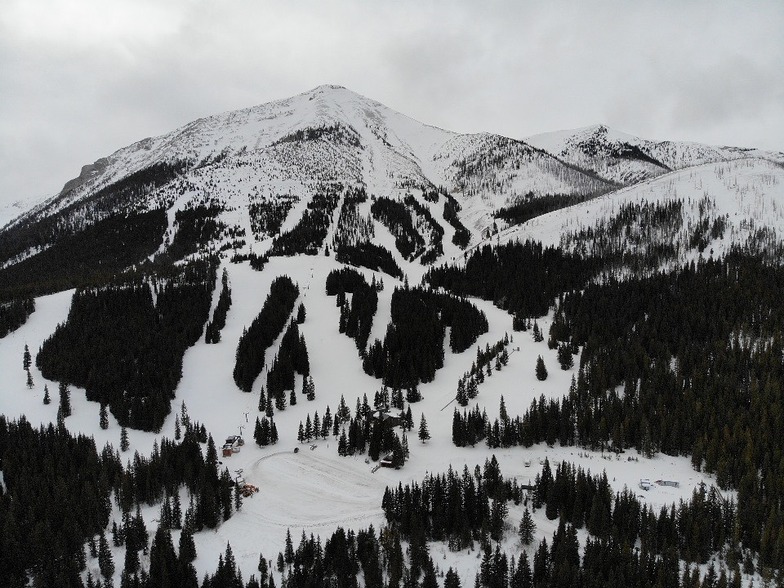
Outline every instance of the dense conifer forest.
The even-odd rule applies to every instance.
[[[532,219],[550,212],[571,206],[585,200],[587,196],[581,195],[560,195],[558,194],[537,196],[532,193],[528,193],[518,201],[509,206],[499,208],[494,214],[495,218],[499,218],[511,224],[520,224]]]
[[[163,586],[156,580],[159,564],[155,537],[150,548],[149,534],[138,508],[143,505],[162,504],[157,535],[173,529],[182,529],[178,559],[172,549],[178,575],[193,582],[172,585],[198,585],[191,562],[195,555],[192,545],[192,534],[202,529],[213,529],[231,516],[242,503],[235,498],[234,484],[227,469],[220,471],[214,442],[199,424],[191,421],[183,404],[181,411],[184,432],[180,441],[163,438],[150,457],[142,457],[137,453],[123,467],[120,453],[107,445],[99,453],[92,438],[70,435],[64,427],[52,425],[35,430],[26,420],[10,421],[0,415],[0,461],[3,467],[5,491],[0,494],[0,584],[11,587],[26,586],[31,579],[34,586],[84,586],[80,573],[85,569],[87,555],[98,558],[101,571],[110,577],[116,565],[123,568],[123,585]],[[111,524],[113,545],[125,547],[125,562],[113,562],[104,529]],[[150,570],[142,570],[139,564],[139,550],[151,553]],[[119,509],[120,520],[112,520],[113,499]],[[181,488],[189,498],[189,504],[180,504]]]
[[[22,299],[15,299],[4,303],[0,303],[0,338],[4,337],[17,329],[25,323],[30,315],[34,312],[35,306],[35,302],[33,298],[24,298]]]
[[[198,340],[208,315],[215,276],[215,265],[210,261],[195,261],[177,269],[175,274],[158,283],[136,279],[97,289],[80,289],[74,295],[68,318],[43,344],[36,358],[36,364],[47,379],[85,388],[88,399],[108,404],[113,415],[122,425],[149,431],[158,431],[169,412],[171,400],[182,375],[182,360],[185,350]]]
[[[409,260],[413,259],[424,252],[426,245],[425,241],[413,224],[411,214],[406,206],[401,202],[387,198],[379,197],[374,200],[371,206],[371,212],[374,218],[386,226],[394,237],[396,247],[403,257]]]
[[[368,268],[375,271],[380,271],[397,278],[403,278],[403,273],[390,251],[382,246],[376,245],[370,242],[363,242],[355,245],[339,245],[336,251],[336,260],[351,265]]]
[[[279,231],[280,227],[298,198],[291,196],[278,195],[270,198],[257,198],[251,197],[248,207],[248,212],[250,219],[251,229],[256,238],[260,239],[270,236],[276,235]]]
[[[74,234],[65,234],[52,244],[35,255],[0,270],[0,300],[48,294],[76,287],[87,287],[110,283],[118,273],[130,266],[140,262],[155,253],[162,242],[167,223],[165,210],[159,209],[139,214],[109,216]]]
[[[343,197],[340,211],[332,240],[332,250],[347,246],[354,246],[362,243],[371,242],[375,233],[372,215],[362,215],[359,210],[359,205],[367,201],[366,191],[361,188],[348,188],[345,192]]]
[[[296,226],[288,232],[279,234],[274,241],[268,255],[279,255],[283,256],[299,254],[315,255],[323,244],[332,220],[332,215],[340,200],[339,187],[336,187],[314,195]]]
[[[545,247],[540,243],[527,241],[494,247],[485,245],[473,252],[462,268],[451,264],[429,269],[424,280],[435,288],[441,287],[463,296],[473,296],[492,301],[499,307],[522,317],[532,317],[546,314],[553,301],[560,293],[582,286],[601,264],[562,252],[559,248]]]
[[[620,451],[633,447],[644,454],[692,455],[693,467],[715,473],[720,489],[737,488],[739,495],[734,531],[734,544],[759,552],[762,564],[774,567],[784,566],[781,459],[782,408],[784,319],[778,302],[784,283],[784,270],[757,257],[735,252],[720,261],[700,261],[677,271],[637,278],[589,280],[589,267],[600,273],[603,264],[598,260],[579,261],[556,250],[526,244],[479,251],[463,270],[439,269],[429,272],[430,283],[485,297],[510,311],[529,316],[543,315],[551,306],[547,299],[530,298],[546,291],[557,304],[550,336],[551,345],[572,349],[582,348],[580,370],[569,394],[561,400],[539,401],[520,419],[493,423],[478,414],[455,415],[455,432],[461,438],[465,431],[470,443],[486,439],[491,446],[547,441]]]
[[[235,382],[240,389],[246,392],[250,392],[254,382],[263,369],[266,351],[272,344],[281,332],[290,316],[299,293],[298,287],[286,276],[280,276],[273,281],[269,293],[259,314],[243,334],[239,341],[236,354],[236,361],[233,373]]]
[[[385,385],[394,388],[414,387],[417,383],[433,381],[436,371],[443,366],[445,327],[451,327],[449,345],[451,350],[456,353],[464,351],[474,343],[479,336],[489,330],[486,316],[470,302],[450,295],[417,288],[404,288],[394,290],[391,305],[391,318],[383,343],[377,339],[366,352],[363,363],[364,372],[378,378],[382,378]]]
[[[51,246],[66,237],[75,237],[79,232],[92,225],[108,218],[133,218],[149,208],[145,207],[137,208],[154,189],[170,182],[188,167],[184,161],[173,163],[159,163],[133,173],[97,191],[88,198],[70,205],[53,215],[39,218],[34,215],[0,233],[0,262],[5,262],[29,251],[34,251]],[[85,244],[98,236],[95,231],[91,238],[82,240]],[[154,209],[160,208],[160,202]],[[162,239],[163,230],[159,234]]]
[[[428,207],[422,204],[411,195],[404,196],[404,204],[411,210],[412,218],[416,225],[416,231],[426,237],[426,249],[421,255],[420,260],[422,264],[430,264],[443,254],[443,246],[442,242],[444,230],[439,223],[437,223],[431,214]]]
[[[231,291],[228,281],[228,275],[225,268],[221,278],[221,289],[218,301],[213,313],[212,319],[207,323],[205,331],[205,343],[212,344],[218,343],[221,339],[221,332],[226,323],[226,319],[228,311],[231,305]]]
[[[458,214],[461,210],[461,206],[454,197],[447,193],[445,195],[443,217],[455,230],[452,240],[454,244],[465,250],[470,241],[471,236],[470,232],[463,224],[460,220]]]
[[[339,331],[354,339],[360,355],[364,355],[373,321],[378,305],[378,292],[383,286],[373,278],[372,283],[368,284],[362,275],[354,270],[347,268],[339,270],[334,270],[327,276],[326,285],[326,292],[328,296],[336,295],[336,303],[340,308]],[[350,300],[345,294],[351,294]]]
[[[175,223],[176,231],[172,242],[166,253],[174,259],[181,259],[196,252],[218,238],[222,232],[227,228],[225,224],[215,219],[222,211],[222,207],[214,204],[207,205],[201,204],[175,212]]]
[[[310,374],[310,366],[307,346],[304,337],[300,333],[297,323],[291,320],[281,340],[277,354],[267,372],[266,388],[269,401],[274,402],[278,411],[286,408],[286,392],[290,394],[291,403],[296,404],[295,374],[300,374],[306,381]]]

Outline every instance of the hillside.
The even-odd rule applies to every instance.
[[[0,584],[78,586],[397,586],[517,588],[532,586],[712,586],[780,581],[784,562],[782,455],[784,312],[781,308],[784,156],[771,152],[638,139],[600,126],[520,140],[489,134],[462,135],[431,127],[339,86],[322,86],[291,98],[195,121],[164,136],[142,140],[87,166],[57,194],[0,229],[0,533]],[[237,434],[245,441],[236,453],[222,441]]]
[[[647,263],[651,269],[683,264],[701,257],[724,257],[734,246],[777,259],[784,227],[781,204],[784,199],[784,166],[762,159],[736,159],[728,162],[704,164],[669,173],[575,206],[550,213],[502,232],[499,236],[501,242],[522,239],[531,239],[583,254],[594,255],[608,259],[626,256],[627,260],[651,258]]]

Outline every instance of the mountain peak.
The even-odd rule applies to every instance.
[[[347,90],[347,88],[343,86],[335,84],[322,84],[305,93],[313,93],[329,91],[336,90]]]

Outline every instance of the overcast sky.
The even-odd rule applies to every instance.
[[[328,82],[342,85],[424,122],[459,132],[491,131],[516,138],[599,123],[646,138],[683,140],[784,150],[784,3],[780,1],[577,1],[573,2],[389,0],[380,1],[306,0],[275,2],[251,0],[2,0],[0,19],[0,203],[55,194],[88,163],[144,137],[163,134],[197,118],[287,97]]]

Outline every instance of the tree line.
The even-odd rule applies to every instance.
[[[224,268],[221,279],[221,290],[219,296],[218,301],[213,313],[212,319],[208,321],[205,330],[205,342],[208,344],[214,344],[220,342],[221,338],[221,332],[225,325],[228,311],[231,305],[231,291],[228,281],[228,274]]]
[[[67,232],[58,237],[56,241],[39,243],[43,250],[19,262],[0,269],[0,300],[44,295],[77,287],[94,287],[109,284],[125,269],[146,259],[157,251],[161,244],[167,225],[165,209],[156,209],[148,212],[123,214],[118,212],[110,214],[79,231]],[[13,236],[5,234],[14,230],[10,230],[0,234],[0,239]]]
[[[383,343],[377,339],[368,349],[363,360],[363,368],[367,374],[383,379],[384,384],[393,388],[414,387],[417,383],[433,381],[436,371],[443,366],[444,357],[443,344],[446,326],[451,326],[449,348],[456,353],[460,353],[472,345],[480,335],[488,331],[486,316],[471,303],[457,297],[420,288],[402,287],[394,291],[391,304],[391,318]]]
[[[183,405],[184,434],[181,441],[161,440],[148,459],[135,454],[124,468],[119,453],[108,444],[99,452],[92,437],[73,436],[63,427],[51,424],[35,429],[23,418],[17,421],[0,416],[0,454],[4,483],[0,490],[0,582],[4,586],[40,585],[45,586],[83,586],[81,575],[86,569],[86,546],[90,556],[98,559],[102,573],[110,579],[115,567],[106,537],[109,528],[115,546],[126,546],[124,567],[131,576],[154,575],[152,562],[149,572],[140,570],[138,551],[149,549],[147,528],[139,512],[140,506],[161,503],[161,526],[183,530],[184,539],[201,529],[215,527],[233,515],[239,505],[234,493],[235,486],[227,470],[220,471],[215,446],[210,437],[205,438],[200,424],[190,421]],[[121,511],[121,521],[111,521],[113,498]],[[184,486],[191,501],[186,505],[180,505],[180,490]]]
[[[288,276],[278,276],[272,283],[268,294],[261,311],[244,332],[239,341],[235,358],[235,366],[233,372],[234,381],[240,389],[246,392],[250,392],[254,382],[264,367],[266,349],[270,347],[283,329],[299,295],[299,289]]]
[[[336,304],[340,307],[339,324],[339,331],[354,339],[360,356],[364,355],[378,303],[378,293],[383,287],[383,282],[376,282],[374,275],[369,285],[362,274],[349,268],[331,271],[326,280],[326,292],[328,296],[336,296]],[[350,301],[346,294],[351,294]]]
[[[170,404],[182,375],[182,361],[185,350],[199,339],[208,316],[216,269],[211,260],[198,260],[176,269],[175,274],[158,283],[135,278],[103,288],[77,290],[73,297],[67,320],[56,328],[54,333],[44,341],[36,357],[36,363],[45,378],[85,388],[88,399],[108,405],[112,413],[121,425],[149,431],[159,430],[170,410]]]
[[[461,211],[461,206],[455,198],[446,192],[444,204],[443,217],[455,230],[452,240],[453,243],[462,249],[466,248],[470,241],[471,235],[469,230],[461,223],[458,213]]]
[[[4,303],[0,303],[0,338],[2,338],[25,324],[30,315],[35,311],[35,302],[34,298],[28,297],[26,298],[14,299]]]
[[[371,209],[372,216],[386,226],[394,237],[396,247],[405,259],[411,260],[425,251],[426,244],[423,238],[414,226],[410,214],[406,205],[399,201],[383,197],[378,197],[372,202]]]
[[[340,199],[337,188],[323,188],[324,192],[314,194],[302,216],[294,228],[275,237],[268,254],[272,256],[289,256],[298,254],[315,255],[322,246],[332,220],[333,213]]]
[[[496,306],[521,317],[532,317],[545,315],[555,299],[563,292],[582,287],[596,272],[601,265],[597,260],[583,259],[579,256],[566,253],[555,247],[545,247],[539,242],[525,241],[496,246],[486,245],[474,251],[463,266],[447,265],[429,269],[424,280],[433,288],[444,288],[460,296],[473,296],[492,301]]]

